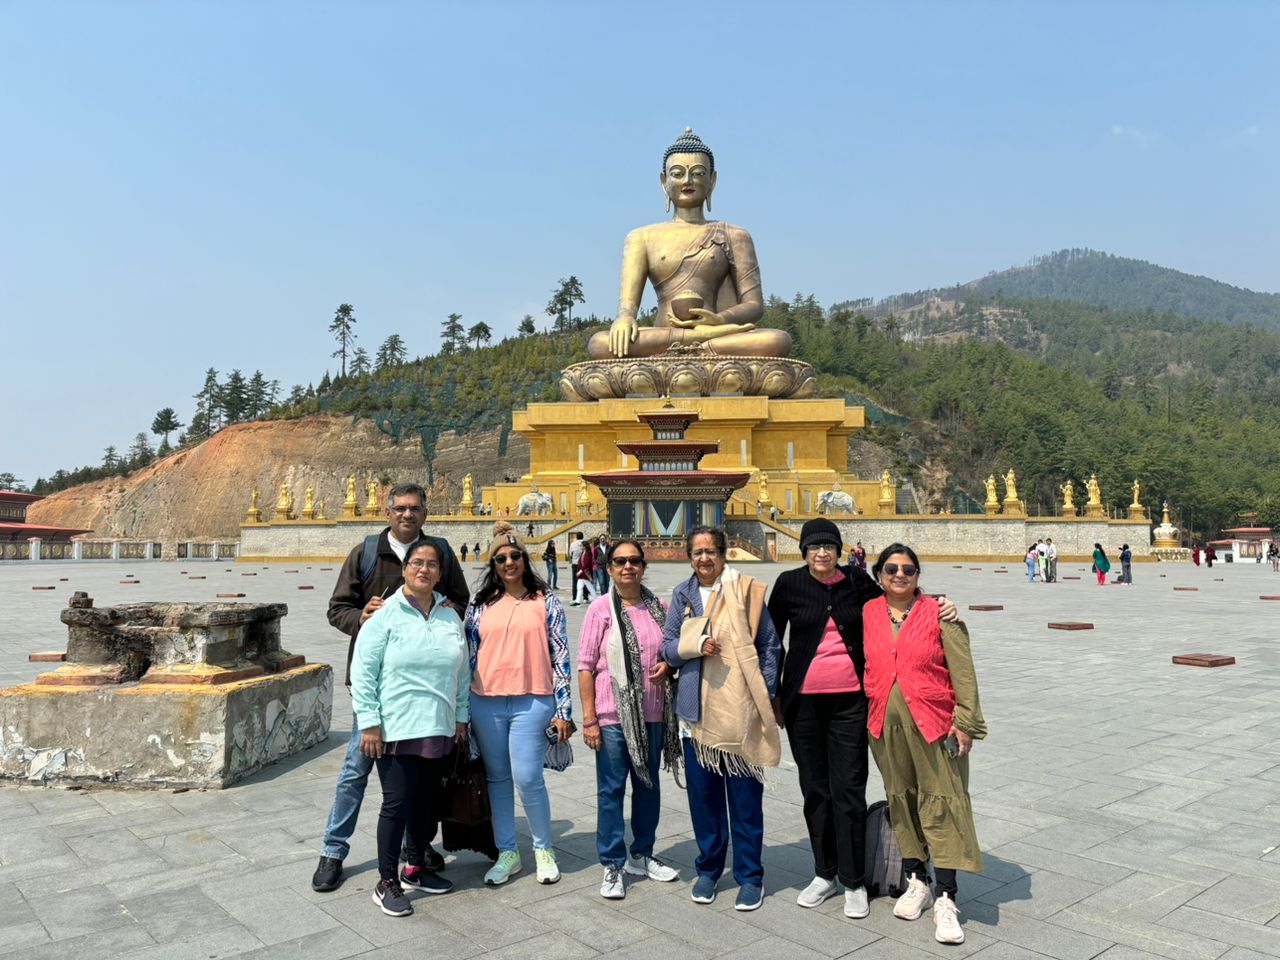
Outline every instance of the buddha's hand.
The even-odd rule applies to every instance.
[[[674,326],[691,331],[686,338],[697,342],[702,342],[735,333],[745,332],[754,329],[754,323],[739,324],[728,322],[723,315],[703,308],[694,308],[689,311],[692,319],[684,321],[673,316],[669,318],[669,323]]]
[[[623,357],[627,355],[631,345],[636,339],[638,335],[638,327],[634,318],[624,317],[618,317],[611,325],[609,329],[608,340],[611,353],[617,357]]]

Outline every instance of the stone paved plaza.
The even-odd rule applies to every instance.
[[[0,786],[0,955],[27,958],[306,958],[622,957],[853,958],[880,960],[930,957],[1235,960],[1280,956],[1280,604],[1258,599],[1280,591],[1280,576],[1259,565],[1139,565],[1134,586],[1097,586],[1083,567],[1064,564],[1058,585],[1026,584],[1021,565],[931,564],[921,584],[954,597],[968,622],[990,736],[973,754],[973,795],[987,872],[961,876],[959,901],[968,942],[953,948],[934,943],[931,921],[902,922],[881,898],[862,922],[844,919],[839,897],[810,912],[794,903],[812,871],[794,768],[787,753],[766,794],[765,904],[757,913],[735,913],[730,876],[711,907],[691,903],[688,885],[695,850],[683,794],[666,774],[657,852],[683,870],[681,883],[634,882],[624,901],[602,901],[594,849],[594,772],[590,754],[576,737],[577,762],[566,774],[547,774],[563,880],[545,888],[527,871],[499,890],[480,886],[487,862],[472,853],[451,858],[447,874],[458,886],[448,897],[415,897],[416,914],[401,920],[383,916],[369,898],[375,879],[376,775],[339,891],[315,894],[309,884],[350,725],[350,699],[339,685],[329,742],[226,791],[157,792]],[[26,655],[66,645],[58,614],[73,590],[87,590],[100,605],[129,600],[212,600],[217,592],[244,592],[248,601],[287,600],[283,645],[314,660],[343,663],[347,642],[323,618],[334,571],[189,562],[42,564],[0,566],[0,685],[24,682],[42,671]],[[1239,663],[1214,670],[1170,665],[1170,655],[1184,652],[1231,653]],[[654,565],[647,581],[662,596],[689,571],[681,565]],[[1096,630],[1066,633],[1045,628],[1055,620],[1091,620]],[[968,604],[1003,603],[1001,612],[967,612]],[[751,566],[750,572],[771,581],[781,567]],[[582,607],[569,609],[572,637],[581,621]],[[869,800],[884,795],[873,769]],[[102,736],[141,737],[144,731],[120,730]]]

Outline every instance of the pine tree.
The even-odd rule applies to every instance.
[[[329,332],[333,334],[340,346],[330,355],[341,360],[340,376],[345,378],[347,370],[347,356],[354,346],[355,336],[353,328],[356,322],[353,305],[344,302],[337,309],[333,320],[329,326]]]
[[[212,366],[206,372],[204,385],[195,396],[197,411],[193,416],[189,432],[190,437],[195,440],[203,440],[217,430],[222,409],[222,390],[217,380],[218,372]]]
[[[260,370],[255,370],[246,387],[246,409],[244,419],[251,420],[256,419],[264,414],[270,405],[269,398],[269,386],[267,380]]]
[[[401,337],[397,334],[390,334],[378,349],[375,360],[375,369],[379,371],[402,365],[407,357],[407,350]]]
[[[140,432],[135,435],[134,441],[129,451],[128,465],[132,470],[149,464],[154,458],[154,453],[149,444],[146,432]]]
[[[353,355],[351,363],[351,375],[355,377],[365,376],[369,374],[371,367],[369,355],[363,347],[357,347]]]
[[[104,451],[102,463],[103,469],[112,470],[119,466],[120,460],[115,446],[107,446]]]
[[[229,375],[222,392],[222,404],[225,422],[229,424],[241,422],[248,418],[248,398],[246,381],[240,370],[234,369]]]
[[[487,324],[481,321],[471,327],[468,331],[468,339],[474,342],[475,348],[478,350],[481,342],[488,343],[492,340],[492,330]]]
[[[175,411],[170,407],[166,407],[158,411],[152,423],[151,428],[152,433],[163,436],[163,446],[168,448],[169,435],[172,431],[177,430],[184,425],[177,420]]]
[[[531,314],[526,314],[522,319],[519,325],[518,332],[524,336],[532,335],[536,333],[536,328],[534,319]]]
[[[456,313],[451,313],[443,324],[441,354],[450,355],[460,350],[465,344],[463,326],[461,322],[462,316]]]

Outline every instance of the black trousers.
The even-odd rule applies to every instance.
[[[945,894],[955,901],[958,889],[957,873],[955,869],[935,867],[936,880],[935,893],[938,897]],[[903,858],[904,873],[913,874],[928,885],[929,879],[928,870],[925,862],[910,858]]]
[[[402,843],[408,865],[422,866],[424,847],[434,835],[437,821],[441,779],[447,771],[448,758],[429,759],[410,755],[384,755],[376,760],[383,796],[377,830],[378,861],[380,878],[384,880],[397,879]]]
[[[866,810],[866,786],[868,774],[867,701],[863,692],[827,694],[796,694],[786,717],[786,728],[791,750],[797,764],[804,804],[803,808],[814,858],[816,876],[829,880],[837,877],[848,888],[864,885]]]

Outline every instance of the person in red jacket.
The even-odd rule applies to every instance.
[[[597,565],[593,545],[588,545],[582,551],[578,559],[575,572],[575,581],[573,597],[570,606],[576,606],[582,603],[589,603],[595,597],[594,578]]]
[[[975,740],[986,736],[966,629],[961,622],[940,624],[938,603],[919,591],[920,562],[912,548],[894,543],[882,551],[873,571],[886,595],[868,602],[863,609],[864,673],[870,748],[884,781],[891,823],[901,848],[908,886],[893,908],[896,917],[915,921],[932,903],[936,941],[947,944],[963,943],[964,937],[955,903],[957,869],[980,873],[982,863],[968,790],[968,755]],[[932,861],[937,883],[936,893],[929,890],[926,861]]]

